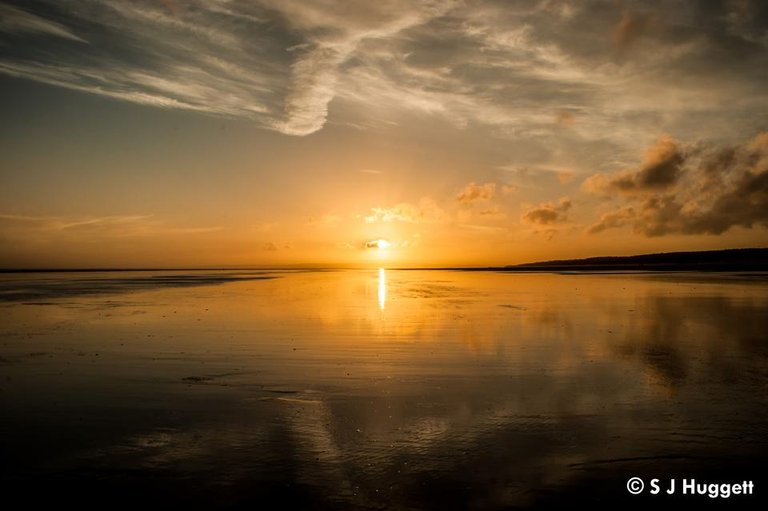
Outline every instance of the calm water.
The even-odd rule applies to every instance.
[[[22,493],[27,503],[43,500],[109,508],[181,503],[189,506],[263,508],[268,499],[287,509],[500,509],[542,507],[580,501],[620,501],[623,505],[712,504],[708,496],[628,496],[627,478],[696,477],[699,481],[728,482],[754,479],[756,495],[715,504],[745,508],[764,500],[768,481],[760,475],[768,458],[768,284],[765,276],[675,274],[576,275],[374,270],[370,271],[30,274],[0,274],[0,451],[3,499]]]

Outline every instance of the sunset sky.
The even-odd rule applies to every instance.
[[[389,266],[498,265],[546,259],[768,245],[768,3],[761,0],[705,1],[431,1],[267,0],[63,1],[19,0],[0,4],[0,267],[215,267],[275,265]]]

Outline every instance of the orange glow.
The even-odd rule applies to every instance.
[[[7,129],[0,148],[0,269],[155,268],[412,268],[501,266],[547,260],[766,246],[768,235],[763,203],[741,200],[745,190],[763,190],[768,149],[764,110],[768,99],[760,66],[735,66],[724,80],[715,80],[723,62],[739,61],[738,45],[722,44],[737,36],[752,45],[751,27],[733,28],[712,11],[711,26],[736,33],[707,41],[663,36],[691,23],[687,8],[653,18],[651,6],[635,13],[617,3],[589,25],[574,21],[589,11],[573,2],[545,2],[547,9],[501,9],[496,2],[410,2],[357,2],[351,12],[346,2],[228,2],[245,17],[222,30],[221,2],[196,1],[193,18],[176,20],[164,2],[121,2],[117,13],[110,2],[97,2],[89,9],[33,9],[19,2],[5,9],[0,39],[3,78],[41,83],[44,87],[7,86],[0,97]],[[248,20],[255,12],[269,30],[253,30]],[[613,58],[621,60],[622,80],[612,75]],[[434,31],[434,25],[450,18],[450,30]],[[509,95],[510,73],[514,74],[515,98]]]

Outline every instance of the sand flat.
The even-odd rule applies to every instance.
[[[768,285],[765,280],[714,274],[651,274],[573,275],[443,271],[352,270],[313,272],[178,272],[3,275],[0,284],[0,376],[3,490],[24,493],[29,501],[73,498],[87,505],[122,494],[119,506],[148,501],[199,504],[214,508],[247,507],[277,497],[288,507],[323,509],[483,509],[533,508],[599,498],[645,505],[648,497],[629,497],[624,486],[629,476],[755,479],[768,456]]]

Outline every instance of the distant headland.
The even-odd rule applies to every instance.
[[[497,269],[505,271],[521,271],[525,272],[540,271],[544,272],[559,271],[578,271],[582,272],[597,271],[768,271],[768,248],[742,248],[720,250],[659,253],[629,256],[611,256],[566,260],[553,260],[505,266]]]

